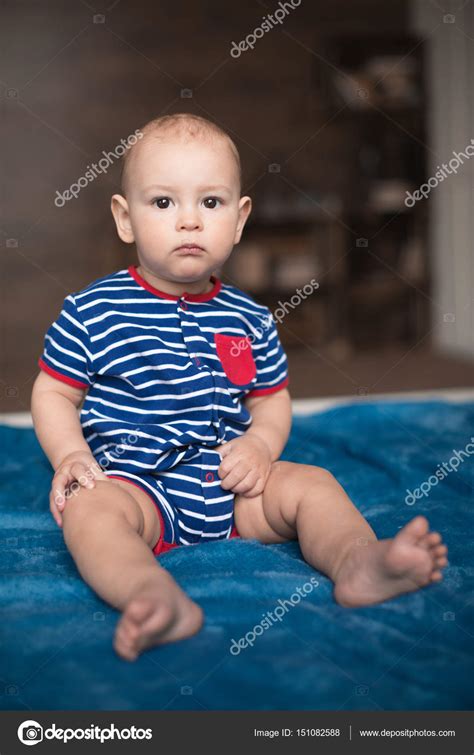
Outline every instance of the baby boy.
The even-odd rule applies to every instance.
[[[57,320],[48,329],[32,396],[32,412],[36,434],[54,469],[49,507],[84,580],[107,602],[121,611],[113,646],[122,659],[135,660],[145,648],[190,637],[202,627],[203,613],[155,558],[169,549],[238,536],[273,544],[297,538],[306,562],[332,578],[335,600],[347,607],[377,603],[441,580],[447,549],[422,515],[411,520],[392,539],[380,540],[329,471],[318,467],[279,460],[291,430],[291,405],[287,361],[270,310],[254,301],[251,296],[214,276],[238,243],[251,209],[251,198],[241,195],[240,159],[235,144],[217,125],[191,114],[177,114],[150,121],[124,157],[121,193],[112,197],[111,207],[120,239],[135,246],[139,263],[96,280],[85,288],[66,297]]]

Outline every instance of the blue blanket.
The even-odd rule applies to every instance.
[[[426,514],[433,529],[441,531],[450,549],[443,582],[370,608],[346,609],[335,604],[330,581],[303,562],[297,542],[273,545],[238,539],[177,549],[161,557],[163,564],[205,612],[205,626],[196,637],[148,652],[132,665],[119,659],[111,648],[118,613],[99,600],[81,579],[47,508],[52,471],[31,430],[0,427],[2,454],[0,513],[2,528],[1,553],[0,708],[20,710],[91,709],[103,710],[216,709],[467,709],[473,707],[473,665],[474,606],[472,546],[473,520],[473,463],[464,450],[473,431],[474,406],[436,402],[414,403],[387,402],[340,407],[315,416],[296,417],[283,459],[325,466],[334,473],[381,539],[391,536],[415,514]],[[432,477],[456,452],[458,470]],[[238,639],[247,636],[247,647],[238,647]],[[418,499],[414,490],[427,491]]]

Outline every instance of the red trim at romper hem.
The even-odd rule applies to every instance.
[[[164,523],[162,515],[153,498],[152,495],[137,483],[125,477],[117,475],[106,475],[110,478],[123,480],[130,483],[144,492],[149,496],[158,514],[160,521],[160,536],[154,547],[152,548],[154,555],[159,556],[177,547],[184,547],[176,543],[168,543],[163,541],[164,533]],[[240,536],[234,524],[229,539],[235,537],[240,537]]]
[[[152,549],[156,556],[161,552],[163,545],[170,545],[163,543],[164,529],[164,524],[163,517],[157,505],[155,500],[151,494],[136,482],[129,479],[129,478],[117,475],[107,475],[108,478],[115,479],[119,479],[127,482],[133,485],[147,494],[152,502],[154,507],[157,512],[160,522],[160,535],[158,541]]]

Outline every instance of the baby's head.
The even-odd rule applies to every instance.
[[[222,265],[229,256],[234,245],[239,242],[244,225],[251,209],[250,197],[241,197],[241,172],[239,155],[235,144],[227,134],[215,124],[201,117],[184,113],[157,118],[138,130],[142,135],[137,143],[124,154],[122,172],[122,194],[113,195],[111,206],[120,239],[128,243],[135,242],[140,264],[159,278],[180,284],[208,280],[211,273]],[[186,244],[201,247],[203,251],[195,253],[179,248]]]

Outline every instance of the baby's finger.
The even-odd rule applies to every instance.
[[[233,447],[229,442],[227,442],[217,446],[212,450],[214,450],[218,452],[221,459],[221,460],[224,458],[232,451]]]
[[[63,471],[56,474],[53,479],[52,483],[51,494],[58,509],[64,508],[66,496],[66,488],[68,484],[70,478],[68,472]]]
[[[218,468],[217,472],[221,483],[222,488],[225,481],[226,485],[234,476],[233,474],[234,470],[234,466],[229,465],[225,467],[221,464]],[[235,485],[239,480],[235,477],[234,481]],[[240,479],[244,476],[241,475]]]
[[[55,521],[59,527],[62,527],[62,517],[59,511],[54,499],[53,491],[51,491],[49,496],[50,500],[50,511]]]
[[[89,467],[90,473],[92,476],[91,478],[93,481],[99,479],[108,480],[108,477],[103,471],[99,464],[94,460]]]
[[[237,484],[232,487],[232,492],[239,494],[246,494],[254,488],[256,484],[257,480],[257,474],[254,470],[250,470],[246,476]]]
[[[218,447],[218,451],[221,457],[221,458],[225,458],[233,449],[233,445],[229,442],[227,442]]]
[[[222,479],[220,484],[222,489],[228,490],[232,490],[247,476],[249,469],[242,464],[238,464]]]
[[[227,455],[227,457],[222,460],[218,468],[218,476],[222,479],[231,472],[242,462],[242,458],[238,455],[232,453]]]
[[[70,469],[70,473],[73,478],[78,482],[80,486],[92,489],[95,485],[92,474],[90,470],[87,465],[81,462],[75,462]]]

